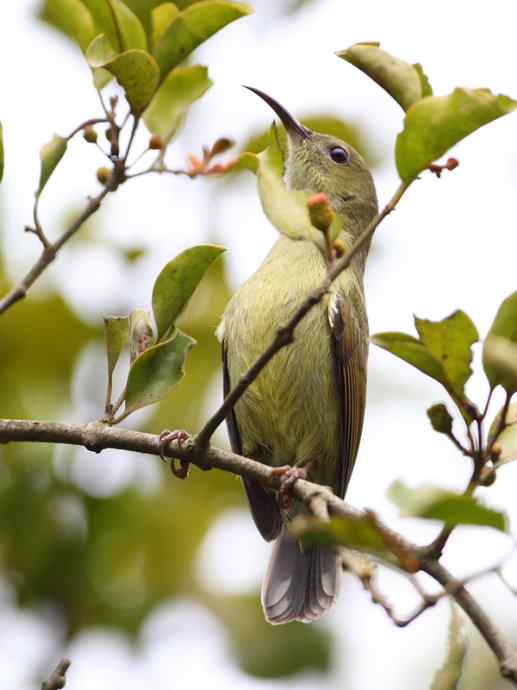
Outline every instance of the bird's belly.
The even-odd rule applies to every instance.
[[[316,481],[333,485],[338,452],[338,410],[333,359],[331,349],[331,336],[326,303],[320,303],[314,307],[296,329],[294,342],[277,353],[236,405],[235,411],[244,453],[275,466],[316,461]],[[298,283],[290,290],[289,285],[284,282],[276,289],[270,287],[266,291],[253,284],[244,287],[249,293],[244,301],[239,300],[240,310],[225,317],[226,344],[228,355],[230,379],[233,385],[245,373],[272,341],[276,333],[288,320],[309,290],[301,290]],[[319,274],[314,280],[315,286],[320,280]]]

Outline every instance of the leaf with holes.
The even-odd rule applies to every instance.
[[[166,264],[158,276],[153,287],[152,302],[153,310],[158,332],[158,338],[162,337],[173,328],[177,319],[185,307],[208,268],[225,249],[215,245],[199,245],[186,250]]]
[[[174,336],[169,339],[152,346],[136,358],[130,369],[125,394],[125,415],[136,410],[164,399],[168,396],[184,375],[184,365],[189,350],[196,344],[195,340],[176,329]]]

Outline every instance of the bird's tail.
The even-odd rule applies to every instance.
[[[262,588],[262,604],[266,619],[273,624],[282,624],[295,620],[307,622],[320,618],[334,603],[337,597],[340,578],[338,576],[338,560],[335,552],[331,547],[323,545],[313,545],[302,549],[298,541],[289,536],[284,527],[280,536],[276,541]]]

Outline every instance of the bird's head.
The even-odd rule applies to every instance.
[[[288,152],[285,168],[285,179],[290,188],[316,193],[323,192],[327,195],[335,211],[348,217],[363,227],[377,212],[377,198],[373,179],[367,165],[361,155],[347,143],[335,137],[311,131],[300,123],[278,102],[260,90],[250,87],[246,87],[263,99],[279,117],[287,132],[288,144]]]

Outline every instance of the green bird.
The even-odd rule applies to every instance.
[[[331,487],[338,496],[344,497],[358,451],[365,407],[368,330],[363,281],[368,246],[333,283],[328,297],[313,308],[297,327],[294,342],[278,352],[239,400],[227,421],[232,450],[273,467],[309,468],[309,480]],[[280,236],[256,273],[236,292],[226,308],[218,333],[222,342],[225,396],[259,357],[313,289],[323,282],[327,269],[324,258],[313,242]],[[304,548],[288,532],[287,525],[294,516],[307,511],[301,503],[285,508],[279,497],[256,481],[244,479],[244,486],[255,523],[264,540],[276,540],[262,587],[262,604],[266,618],[271,624],[317,620],[336,600],[339,584],[339,563],[335,552],[330,546],[316,545]],[[334,211],[343,219],[342,241],[347,249],[377,213],[377,198],[372,176],[361,155],[341,139],[308,130],[294,119],[285,108],[264,92],[250,88],[273,108],[287,131],[288,149],[285,165],[285,181],[290,189],[326,194]]]

